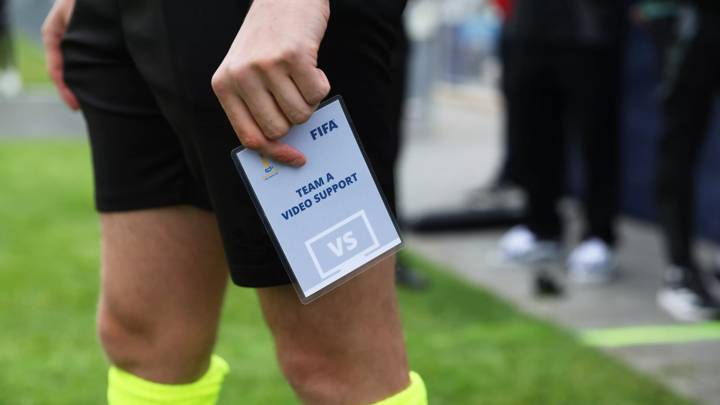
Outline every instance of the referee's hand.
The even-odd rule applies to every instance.
[[[66,84],[63,77],[63,58],[60,45],[75,4],[75,0],[56,0],[44,22],[42,28],[42,35],[48,72],[65,104],[72,110],[78,110],[80,107],[78,100]]]
[[[317,66],[317,56],[330,13],[328,0],[255,0],[226,56],[212,78],[212,86],[242,144],[247,148],[256,150],[278,162],[301,167],[305,162],[305,157],[301,152],[279,141],[293,125],[305,122],[330,91],[330,85],[326,76]]]

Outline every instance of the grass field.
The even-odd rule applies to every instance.
[[[14,36],[15,42],[15,50],[17,63],[22,77],[24,86],[30,88],[50,86],[52,84],[47,71],[43,51],[40,45],[32,41],[25,36],[19,34]]]
[[[90,165],[87,145],[79,140],[38,142],[0,141],[0,405],[44,404],[98,404],[103,402],[106,364],[93,332],[94,310],[98,280],[98,231],[91,201]],[[412,262],[430,277],[434,287],[426,293],[401,292],[400,298],[412,366],[426,378],[432,404],[613,404],[689,404],[652,380],[629,370],[601,353],[580,344],[570,333],[529,317],[483,291],[464,284],[415,254],[406,253]],[[253,291],[234,288],[229,294],[217,351],[233,365],[222,396],[222,404],[283,404],[295,402],[275,364],[271,340],[263,325]]]

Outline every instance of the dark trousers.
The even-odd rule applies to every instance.
[[[695,36],[671,41],[666,40],[668,25],[655,25],[656,34],[663,61],[663,111],[664,127],[659,149],[659,162],[657,176],[657,197],[659,221],[664,234],[667,252],[671,263],[689,269],[696,269],[692,256],[691,242],[694,234],[695,210],[695,172],[701,147],[706,137],[714,99],[720,84],[720,36],[706,34],[701,26]],[[716,18],[714,23],[720,23],[720,18]]]
[[[403,25],[398,30],[398,34],[397,43],[391,57],[391,97],[388,112],[390,115],[388,120],[391,126],[390,133],[395,135],[387,140],[386,148],[394,163],[393,167],[392,186],[383,190],[390,209],[398,217],[397,205],[398,203],[395,183],[397,175],[397,161],[402,142],[402,127],[404,116],[404,108],[406,95],[409,48],[409,39]]]
[[[517,171],[528,194],[528,227],[542,239],[559,239],[562,233],[562,222],[556,206],[566,189],[566,155],[568,134],[577,134],[585,170],[585,186],[584,201],[587,220],[586,238],[598,237],[610,244],[615,243],[614,220],[618,212],[619,189],[619,148],[618,144],[620,92],[621,44],[587,46],[514,39],[507,51],[508,68],[505,87],[512,104],[512,127]]]
[[[514,101],[513,94],[509,85],[509,73],[510,65],[509,54],[512,43],[511,38],[504,29],[499,40],[499,55],[502,67],[501,74],[500,90],[503,96],[504,110],[504,156],[496,179],[495,180],[496,184],[514,184],[522,187],[521,181],[521,177],[518,171],[518,165],[516,153],[518,149],[517,142],[518,138],[517,131],[518,126],[516,122],[513,118],[514,106]]]
[[[8,68],[14,64],[14,58],[12,46],[12,42],[10,29],[8,4],[7,0],[0,0],[0,70]]]
[[[4,35],[9,33],[9,27],[8,4],[7,0],[0,0],[0,36]]]

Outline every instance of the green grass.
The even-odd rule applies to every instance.
[[[16,59],[23,81],[24,86],[29,88],[44,87],[52,85],[49,75],[48,75],[42,45],[22,35],[14,35],[14,46]]]
[[[86,143],[79,141],[0,142],[0,404],[97,404],[103,401],[106,364],[93,332],[94,314],[98,276],[98,230],[91,202],[90,162]],[[405,257],[429,276],[434,286],[426,293],[401,292],[400,296],[411,364],[426,379],[432,404],[615,404],[689,404],[652,380],[631,371],[599,352],[582,345],[568,332],[526,316],[504,302],[449,275],[440,266],[427,262],[415,254],[407,253]],[[223,391],[222,404],[293,404],[293,397],[275,365],[273,349],[252,291],[234,288],[229,295],[217,351],[230,361],[233,369]]]

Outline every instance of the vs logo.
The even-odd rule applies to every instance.
[[[353,270],[361,259],[380,247],[379,241],[372,228],[364,210],[360,210],[309,239],[304,243],[320,277],[324,279],[342,270]]]
[[[268,158],[263,155],[260,155],[264,170],[263,169],[264,173],[263,176],[264,180],[268,180],[269,178],[273,177],[278,174],[278,171],[274,164]]]
[[[327,247],[338,257],[343,256],[346,251],[348,252],[352,251],[356,248],[358,244],[357,239],[353,236],[353,232],[349,231],[342,235],[342,237],[337,237],[334,242],[327,243]]]

